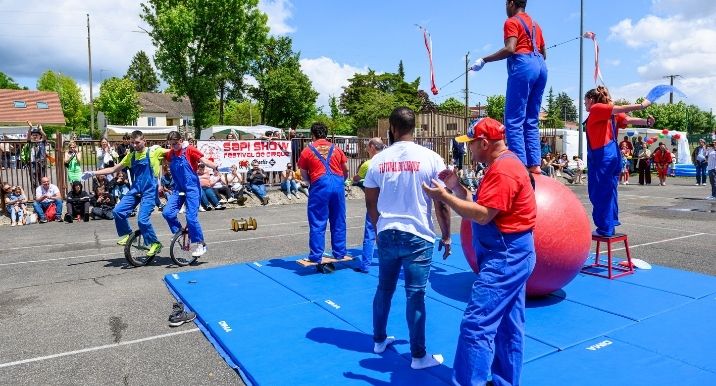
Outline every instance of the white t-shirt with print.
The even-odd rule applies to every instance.
[[[379,153],[372,158],[364,183],[364,188],[380,188],[377,206],[380,215],[377,225],[377,233],[386,230],[398,230],[410,233],[434,243],[436,235],[433,230],[432,211],[432,200],[423,192],[422,183],[432,184],[431,179],[438,179],[438,173],[446,169],[444,161],[437,153],[424,147],[408,141],[401,141],[395,143]]]

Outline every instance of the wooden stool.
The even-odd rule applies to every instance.
[[[593,234],[592,237],[592,241],[597,241],[594,263],[583,266],[581,272],[585,274],[612,279],[617,278],[634,273],[634,267],[632,263],[628,243],[628,236],[625,234],[621,234],[617,233],[610,237]],[[614,265],[612,259],[612,243],[621,241],[624,243],[627,259],[627,266],[623,267],[618,265]],[[600,260],[600,245],[603,241],[607,244],[607,265],[603,264]],[[608,275],[594,271],[594,268],[607,268]],[[613,273],[613,270],[619,271],[619,273]]]

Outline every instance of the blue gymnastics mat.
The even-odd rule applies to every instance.
[[[410,370],[409,337],[405,320],[405,293],[401,280],[393,298],[388,332],[399,340],[381,355],[372,354],[372,301],[377,283],[378,268],[375,260],[369,274],[356,273],[351,268],[356,262],[340,263],[333,274],[318,274],[314,268],[300,266],[294,261],[303,256],[297,256],[176,273],[164,276],[171,293],[198,314],[196,323],[230,366],[236,369],[247,384],[404,385],[446,385],[450,382],[461,317],[475,277],[458,248],[445,262],[436,249],[426,295],[426,331],[428,352],[445,356],[444,365],[422,371]],[[710,348],[716,345],[716,336],[708,329],[716,323],[716,277],[656,266],[650,271],[641,271],[614,281],[582,274],[563,289],[543,298],[528,299],[526,312],[525,369],[522,383],[529,385],[598,385],[606,384],[657,385],[690,382],[694,384],[716,384],[716,367],[711,359]],[[359,257],[360,250],[352,249],[353,256]]]

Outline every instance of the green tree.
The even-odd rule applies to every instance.
[[[504,120],[505,100],[505,95],[495,95],[487,97],[487,101],[486,112],[488,117],[495,119],[501,122],[505,121]]]
[[[430,95],[423,90],[418,90],[418,98],[420,106],[419,111],[422,112],[435,112],[438,110],[438,106],[434,102],[430,100]]]
[[[543,123],[544,127],[555,128],[560,128],[564,126],[564,122],[560,119],[561,109],[557,102],[553,92],[552,86],[550,88],[547,95],[546,118]]]
[[[136,53],[126,73],[125,78],[132,80],[135,85],[135,90],[138,92],[158,92],[159,80],[154,70],[146,53],[140,50],[140,51]]]
[[[195,133],[197,137],[211,113],[212,102],[216,99],[217,88],[230,69],[245,70],[250,62],[256,58],[268,32],[267,16],[258,9],[258,0],[149,0],[142,4],[141,18],[152,28],[148,32],[156,48],[155,63],[165,80],[174,87],[179,96],[187,95],[190,99],[194,115]]]
[[[356,135],[356,129],[352,118],[341,112],[339,106],[337,98],[332,95],[329,99],[330,117],[329,128],[331,128],[333,134],[340,135]]]
[[[260,88],[264,89],[267,99],[262,107],[266,124],[277,127],[296,127],[314,114],[316,101],[318,94],[312,87],[310,79],[296,66],[284,66],[269,71],[267,77],[261,81]]]
[[[573,100],[569,97],[567,93],[562,92],[557,95],[555,99],[555,109],[559,114],[559,118],[565,121],[570,121],[574,122],[578,120],[577,113],[577,109],[575,104]]]
[[[230,100],[226,102],[225,115],[225,120],[224,124],[230,125],[247,126],[252,126],[259,123],[260,115],[260,107],[248,100],[240,101]]]
[[[58,93],[65,119],[65,123],[68,128],[76,129],[82,126],[85,121],[82,109],[83,105],[81,94],[81,90],[75,80],[68,76],[48,70],[41,75],[37,82],[37,89],[43,91],[53,91]]]
[[[464,103],[454,97],[450,97],[443,102],[438,106],[438,111],[442,113],[460,115],[464,117],[465,111],[465,107]]]
[[[100,96],[94,100],[96,110],[103,112],[110,124],[123,125],[128,125],[135,121],[139,116],[141,109],[136,91],[136,85],[130,79],[113,77],[103,81],[100,87]]]
[[[424,101],[420,96],[418,89],[420,78],[412,82],[403,81],[400,74],[390,73],[378,74],[370,68],[367,74],[355,74],[349,81],[349,85],[345,87],[340,99],[340,106],[354,121],[357,127],[376,127],[377,119],[372,118],[373,114],[366,114],[367,111],[384,111],[379,118],[386,118],[394,108],[400,106],[405,106],[419,112],[425,106]],[[380,108],[374,104],[376,99],[383,101],[390,101],[391,105],[384,106]],[[365,107],[366,103],[371,107]]]
[[[672,104],[653,104],[644,110],[632,112],[633,116],[644,118],[648,116],[654,117],[655,121],[654,128],[682,131],[692,134],[705,134],[714,131],[714,120],[713,115],[709,112],[704,111],[693,105],[687,105],[682,101]],[[639,103],[645,98],[638,98],[635,103]]]
[[[258,83],[257,87],[253,87],[250,92],[262,107],[261,120],[267,124],[279,127],[296,127],[311,117],[315,115],[315,104],[318,94],[312,87],[310,79],[302,72],[299,62],[299,54],[292,51],[292,40],[287,37],[270,37],[264,51],[251,67],[251,73]]]
[[[8,89],[19,90],[23,89],[26,90],[29,88],[25,87],[20,87],[13,79],[2,72],[0,72],[0,89]]]

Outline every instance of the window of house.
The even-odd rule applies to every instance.
[[[447,131],[457,131],[457,123],[448,123],[446,126]]]
[[[148,126],[156,126],[156,117],[148,117]]]
[[[49,106],[47,102],[40,101],[35,103],[38,109],[49,109]]]
[[[14,101],[13,104],[15,108],[26,108],[26,102],[24,101]]]

